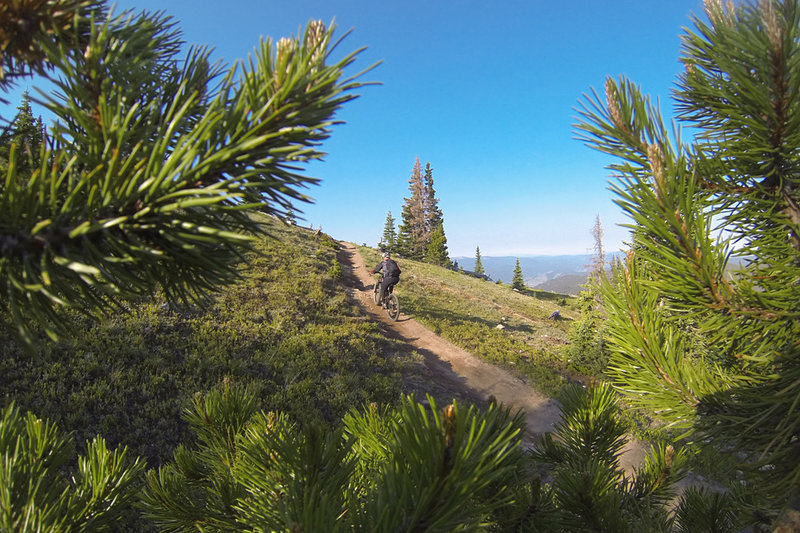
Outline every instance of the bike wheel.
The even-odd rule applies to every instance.
[[[400,313],[400,309],[398,297],[394,294],[388,295],[386,300],[387,302],[386,310],[389,317],[392,321],[396,321],[398,318]]]
[[[376,282],[374,285],[373,294],[373,300],[376,305],[380,305],[380,284]]]

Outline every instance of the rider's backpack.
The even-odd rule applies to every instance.
[[[400,276],[401,270],[395,261],[391,259],[387,259],[384,265],[385,277],[390,278],[396,278]]]

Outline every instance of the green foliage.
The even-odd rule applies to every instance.
[[[409,181],[410,198],[405,198],[401,214],[401,221],[398,227],[397,251],[401,256],[419,260],[423,258],[426,248],[427,234],[424,184],[422,178],[420,161],[417,156]]]
[[[516,260],[516,265],[513,272],[512,283],[512,288],[521,291],[525,289],[526,287],[522,271],[520,264],[519,257]]]
[[[395,228],[395,220],[392,216],[390,211],[388,211],[380,244],[380,247],[384,252],[395,253],[396,250],[397,236]]]
[[[333,263],[328,272],[329,277],[336,281],[340,281],[343,276],[343,271],[340,263],[338,259],[334,259]]]
[[[322,157],[317,146],[328,136],[335,112],[361,84],[341,77],[358,52],[328,66],[333,32],[314,21],[296,38],[262,42],[250,60],[227,71],[208,64],[209,50],[192,48],[180,62],[178,33],[164,15],[107,16],[104,2],[39,3],[34,25],[20,2],[0,4],[0,16],[14,30],[2,34],[2,89],[29,72],[39,72],[59,89],[42,102],[59,119],[37,164],[26,170],[16,157],[23,143],[12,142],[0,195],[2,314],[27,344],[28,352],[2,331],[0,450],[0,518],[3,529],[89,531],[121,529],[143,462],[128,462],[124,445],[112,453],[98,436],[72,465],[70,441],[50,422],[20,415],[12,400],[31,412],[46,412],[78,435],[102,433],[112,444],[127,443],[157,465],[171,450],[173,460],[148,473],[142,508],[165,531],[475,531],[485,529],[628,531],[667,530],[673,525],[664,511],[683,453],[658,446],[632,478],[624,477],[618,462],[624,439],[614,399],[606,386],[564,391],[564,418],[555,436],[542,439],[536,457],[554,466],[551,486],[538,482],[521,449],[523,415],[492,404],[484,411],[405,398],[394,408],[399,373],[374,325],[363,323],[335,282],[337,242],[320,232],[264,241],[253,236],[289,231],[252,214],[254,210],[290,219],[303,185],[316,181],[297,173],[298,164]],[[611,310],[617,379],[635,392],[653,392],[651,401],[678,400],[672,420],[732,449],[782,489],[785,503],[797,494],[797,416],[797,270],[796,115],[790,59],[798,42],[798,6],[766,3],[729,14],[710,6],[711,25],[685,39],[690,67],[680,92],[683,115],[705,130],[693,150],[671,147],[657,114],[631,83],[607,84],[609,112],[585,113],[584,132],[599,148],[623,157],[620,203],[634,218],[635,255],[615,271],[615,292],[603,292]],[[441,331],[512,365],[535,359],[527,342],[541,326],[543,303],[518,301],[507,331],[493,328],[507,308],[493,300],[480,314],[467,307],[428,306],[425,298],[448,300],[464,277],[448,271],[450,286],[408,284],[409,308]],[[683,530],[693,530],[692,519],[718,531],[742,523],[732,510],[746,500],[692,493],[679,514]],[[721,217],[752,260],[738,279],[723,277],[730,243],[708,238],[711,218]],[[428,164],[421,211],[438,216]],[[45,346],[30,341],[65,330],[85,332]],[[414,255],[434,224],[422,225],[411,231]],[[102,323],[82,318],[116,309],[126,312]],[[237,279],[202,310],[192,305]],[[694,351],[696,331],[719,342]],[[481,290],[496,295],[504,288],[483,283]],[[352,405],[389,404],[356,412]],[[176,414],[193,398],[180,423]]]
[[[696,531],[712,531],[722,533],[734,533],[743,531],[745,527],[740,512],[740,503],[726,493],[707,493],[694,487],[689,487],[684,494],[680,503],[676,510],[676,520],[681,526],[675,529],[676,533],[690,533]]]
[[[600,376],[604,373],[609,357],[606,336],[606,316],[602,312],[598,301],[599,297],[591,285],[588,290],[582,291],[578,297],[581,314],[581,319],[575,323],[569,334],[570,345],[568,350],[570,366],[580,372],[593,376]]]
[[[113,447],[123,444],[155,466],[168,458],[177,444],[191,438],[179,414],[195,393],[209,390],[227,378],[236,383],[252,387],[258,394],[259,408],[284,412],[299,424],[333,424],[354,405],[375,401],[392,405],[401,391],[401,372],[406,372],[407,358],[398,357],[373,325],[361,321],[339,285],[329,277],[330,265],[336,262],[335,253],[324,239],[317,240],[312,232],[264,219],[266,233],[272,236],[257,243],[256,253],[240,266],[242,280],[215,296],[205,309],[190,307],[170,307],[162,300],[146,300],[130,307],[128,312],[97,323],[74,316],[66,316],[67,324],[83,333],[37,347],[36,357],[31,357],[8,335],[0,336],[0,374],[0,396],[3,406],[14,400],[18,407],[49,418],[74,434],[79,444],[101,433]]]
[[[474,273],[479,274],[484,274],[484,269],[482,265],[481,258],[480,250],[479,245],[476,249],[475,264],[473,271]]]
[[[64,470],[74,458],[71,440],[52,423],[38,418],[31,414],[23,415],[12,404],[1,411],[0,426],[0,530],[29,532],[38,531],[114,531],[119,527],[122,514],[137,496],[138,480],[145,466],[140,460],[129,461],[125,447],[112,451],[107,449],[104,439],[98,437],[88,444],[86,454],[77,458],[77,467],[70,468],[74,473],[69,477]]]
[[[758,513],[775,515],[784,505],[796,505],[800,487],[800,451],[798,405],[800,398],[800,348],[797,343],[800,306],[800,198],[796,182],[800,165],[800,100],[796,97],[800,76],[796,63],[800,45],[800,5],[794,0],[770,1],[723,8],[721,3],[707,3],[708,22],[695,18],[695,29],[685,31],[682,62],[687,66],[675,92],[680,118],[697,130],[693,145],[683,145],[679,136],[671,138],[659,112],[631,81],[607,79],[604,103],[596,94],[585,104],[579,129],[587,144],[620,159],[609,167],[618,175],[617,202],[631,219],[632,248],[625,263],[616,267],[612,280],[601,283],[612,354],[609,372],[632,403],[651,408],[719,453],[733,452],[738,470],[746,473]],[[745,267],[734,276],[728,275],[729,260],[741,257]]]
[[[4,174],[8,172],[10,162],[12,158],[17,169],[18,179],[22,186],[28,181],[33,170],[38,167],[41,159],[41,149],[45,139],[45,133],[41,118],[34,118],[29,95],[25,91],[22,102],[18,108],[18,113],[9,126],[0,135],[0,170]]]
[[[395,250],[401,256],[417,260],[421,260],[442,266],[449,266],[450,262],[448,254],[442,212],[438,205],[438,200],[435,195],[434,182],[430,163],[426,164],[425,173],[423,179],[419,157],[417,157],[414,164],[409,182],[410,197],[405,199],[402,214],[402,219],[398,229]],[[388,242],[390,223],[388,215],[382,243]]]
[[[201,528],[219,531],[399,531],[430,531],[477,530],[490,514],[509,500],[505,491],[487,490],[511,475],[524,459],[519,445],[523,422],[520,414],[512,416],[507,409],[494,406],[483,412],[453,404],[440,411],[429,397],[430,408],[406,397],[394,411],[380,411],[372,407],[362,414],[352,409],[341,427],[326,431],[317,426],[297,427],[286,416],[254,411],[252,391],[225,386],[197,400],[185,416],[198,435],[198,447],[177,449],[174,462],[149,473],[142,508],[164,531],[191,531]]]
[[[562,419],[552,434],[546,434],[537,444],[534,456],[540,462],[554,466],[552,483],[555,506],[560,510],[562,527],[569,531],[607,531],[611,532],[670,531],[669,503],[675,496],[674,484],[685,475],[685,454],[671,446],[655,446],[635,473],[626,475],[619,461],[625,442],[625,427],[619,422],[619,409],[614,391],[607,384],[596,384],[585,390],[575,386],[567,388],[562,396]]]
[[[29,77],[33,74],[45,75],[50,67],[47,49],[57,41],[70,45],[76,50],[82,50],[88,39],[88,30],[93,17],[98,17],[105,13],[105,2],[101,0],[69,0],[52,2],[48,5],[23,2],[0,2],[0,20],[2,24],[0,35],[0,48],[4,52],[0,58],[0,91],[6,92],[21,80]],[[83,32],[73,33],[66,30],[74,26],[82,28]],[[0,102],[7,103],[5,99],[0,96]]]
[[[402,265],[404,276],[398,288],[404,311],[439,335],[476,356],[507,368],[531,381],[540,390],[555,396],[567,381],[565,373],[567,333],[577,314],[564,310],[563,315],[567,320],[553,322],[546,318],[556,309],[552,302],[557,296],[547,293],[539,293],[537,299],[510,291],[502,285],[484,283],[479,279],[433,265],[405,259]],[[379,255],[373,249],[361,248],[360,252],[368,264],[379,261]],[[500,323],[505,329],[496,329]]]
[[[29,324],[40,324],[51,338],[64,332],[56,309],[66,306],[96,315],[124,309],[124,301],[146,295],[157,287],[170,304],[196,302],[237,277],[237,266],[261,227],[249,215],[254,210],[284,216],[294,203],[309,200],[300,190],[316,180],[297,173],[298,164],[323,157],[318,145],[329,136],[334,114],[362,84],[342,75],[358,52],[328,64],[334,46],[333,29],[314,21],[296,38],[262,41],[247,62],[237,62],[228,70],[209,64],[210,49],[191,48],[183,58],[176,24],[162,14],[105,16],[104,2],[66,2],[74,16],[26,37],[31,49],[18,50],[13,65],[48,65],[41,75],[58,89],[40,102],[57,118],[38,166],[29,173],[12,153],[7,175],[0,185],[0,273],[5,281],[0,298],[23,339],[32,340]],[[11,11],[11,26],[27,27],[31,13]],[[41,6],[42,11],[54,9],[48,3]]]
[[[425,256],[425,261],[432,264],[445,267],[449,266],[450,262],[447,250],[446,239],[444,233],[443,226],[440,222],[435,229],[431,233]]]

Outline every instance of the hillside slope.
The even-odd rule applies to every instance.
[[[509,369],[549,396],[555,396],[569,379],[566,351],[570,326],[580,318],[575,299],[564,295],[532,290],[522,293],[513,290],[510,286],[482,280],[457,272],[425,263],[399,258],[398,262],[404,271],[396,290],[401,300],[401,307],[411,316],[440,336],[487,362]],[[370,269],[380,261],[378,251],[367,247],[358,247]],[[562,319],[554,321],[548,318],[558,309]]]
[[[257,243],[258,253],[241,266],[242,281],[222,289],[205,307],[187,306],[168,308],[158,296],[130,304],[127,312],[114,314],[97,323],[76,315],[64,314],[76,336],[55,342],[43,340],[34,355],[23,351],[8,332],[0,331],[0,405],[14,404],[55,422],[64,430],[74,432],[78,447],[97,434],[105,436],[111,446],[125,445],[155,465],[170,457],[175,446],[189,438],[181,414],[196,393],[208,390],[227,380],[255,388],[264,409],[288,412],[297,421],[331,423],[352,408],[371,402],[392,403],[404,392],[432,393],[438,402],[456,398],[479,401],[456,377],[448,384],[426,364],[423,348],[408,349],[403,340],[384,337],[378,326],[348,301],[336,256],[339,244],[327,236],[263,219],[269,236]],[[577,314],[554,299],[537,299],[512,292],[509,287],[481,281],[422,263],[403,261],[404,275],[398,290],[404,310],[435,333],[484,360],[503,366],[528,383],[533,383],[552,396],[564,380],[558,372],[569,323]],[[557,324],[545,318],[558,307],[568,320]],[[367,264],[378,262],[377,252],[366,249]]]
[[[532,443],[542,432],[551,431],[560,418],[560,405],[554,398],[570,379],[565,367],[567,335],[573,321],[581,318],[575,308],[575,300],[562,295],[532,291],[527,294],[516,292],[509,286],[492,283],[428,264],[398,258],[403,274],[396,291],[404,311],[397,322],[390,322],[382,309],[371,302],[372,278],[367,272],[381,260],[376,250],[342,242],[344,248],[338,255],[345,271],[344,280],[352,297],[358,300],[363,311],[382,323],[382,331],[416,349],[440,386],[455,393],[466,392],[470,398],[485,402],[490,396],[507,405],[525,411],[528,429],[527,442]],[[626,442],[619,462],[630,473],[641,463],[646,449],[641,442],[631,439]],[[558,309],[564,318],[555,322],[547,318]]]
[[[348,410],[372,402],[390,404],[397,401],[407,382],[427,382],[425,366],[398,348],[398,343],[386,338],[349,301],[341,285],[335,280],[337,243],[329,237],[264,219],[267,235],[256,244],[257,251],[241,267],[242,281],[223,288],[203,307],[192,305],[169,308],[158,296],[129,304],[127,312],[109,315],[105,321],[94,322],[80,316],[64,314],[76,335],[53,343],[44,337],[34,353],[25,352],[1,326],[10,322],[0,319],[0,407],[11,403],[57,423],[61,429],[73,433],[79,447],[99,433],[113,446],[127,444],[133,454],[146,457],[152,466],[170,458],[177,443],[191,440],[181,414],[196,394],[206,392],[226,380],[251,387],[261,400],[262,409],[286,412],[299,422],[329,424],[339,420]]]
[[[409,345],[422,356],[436,383],[441,387],[445,387],[456,396],[467,395],[470,400],[477,403],[484,403],[492,398],[503,404],[523,410],[526,414],[529,435],[534,437],[553,430],[560,416],[560,406],[558,402],[538,392],[513,372],[486,362],[434,333],[406,313],[402,313],[398,321],[392,322],[383,310],[372,301],[372,290],[374,278],[369,272],[363,258],[354,245],[343,242],[343,247],[338,256],[345,272],[344,281],[352,298],[357,302],[364,313],[381,322],[382,332]],[[412,282],[419,283],[421,278],[415,277]]]

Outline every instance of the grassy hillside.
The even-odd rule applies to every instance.
[[[375,324],[368,321],[349,302],[337,278],[341,272],[336,261],[337,244],[327,236],[315,237],[311,231],[263,220],[270,236],[258,243],[258,251],[241,270],[242,281],[221,291],[206,307],[170,308],[158,297],[130,306],[129,313],[116,314],[99,323],[74,315],[65,315],[76,335],[56,342],[43,341],[33,354],[21,350],[9,334],[0,332],[0,405],[12,403],[49,419],[74,435],[78,446],[99,433],[113,446],[124,443],[154,466],[171,457],[175,445],[191,439],[180,415],[195,393],[207,391],[227,380],[256,387],[264,409],[287,412],[298,422],[335,422],[349,409],[370,402],[393,404],[402,392],[430,392],[443,401],[446,394],[429,376],[421,358],[382,336]],[[454,343],[487,360],[515,369],[547,393],[556,393],[561,385],[566,334],[576,314],[570,300],[537,291],[536,297],[513,292],[510,287],[482,281],[423,263],[400,261],[404,272],[399,291],[404,311]],[[361,248],[368,263],[378,263],[377,251]],[[558,323],[546,319],[557,307],[567,319]]]
[[[403,389],[403,374],[413,373],[421,364],[397,351],[396,344],[383,338],[374,324],[367,322],[349,302],[336,279],[335,243],[328,237],[315,238],[311,232],[276,224],[265,219],[270,237],[257,244],[261,254],[251,258],[250,266],[242,266],[243,281],[220,292],[205,310],[195,307],[171,309],[158,299],[132,305],[129,314],[120,314],[98,323],[70,315],[76,337],[53,343],[45,340],[33,354],[23,352],[6,333],[0,337],[0,405],[15,404],[54,421],[63,429],[74,432],[78,446],[99,432],[113,445],[127,444],[135,454],[145,456],[153,466],[170,457],[175,446],[189,438],[180,415],[195,393],[208,390],[227,380],[256,387],[264,409],[288,412],[299,422],[338,420],[349,408],[369,402],[394,403]]]
[[[523,293],[515,292],[510,286],[482,280],[454,271],[420,262],[397,258],[403,273],[397,291],[403,311],[453,343],[488,361],[512,369],[540,390],[551,395],[556,395],[567,380],[566,353],[567,336],[571,326],[580,316],[576,308],[576,300],[572,297],[530,289]],[[361,246],[359,250],[368,265],[377,265],[381,258],[375,249]],[[563,320],[554,321],[547,318],[556,310],[560,311]]]

